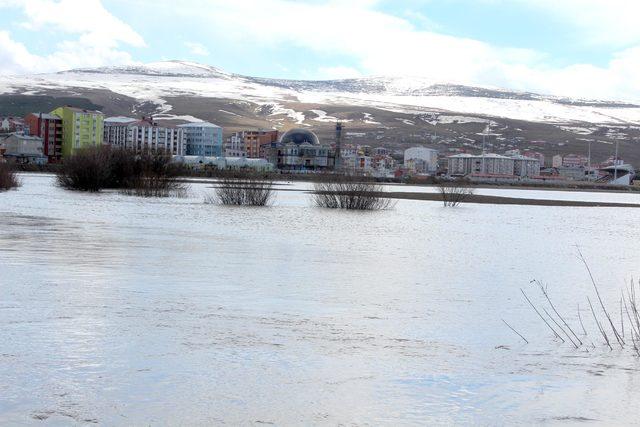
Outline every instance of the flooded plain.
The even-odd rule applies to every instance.
[[[5,425],[270,425],[376,425],[635,424],[640,413],[640,362],[631,351],[605,348],[587,311],[582,313],[594,347],[588,352],[557,342],[521,296],[521,288],[540,301],[531,280],[543,280],[558,307],[572,323],[577,321],[577,305],[584,307],[594,292],[586,271],[577,256],[578,246],[589,262],[604,299],[614,310],[626,283],[640,274],[640,216],[634,208],[609,208],[472,205],[447,210],[438,202],[400,200],[393,210],[369,213],[336,212],[313,207],[304,191],[280,191],[272,208],[221,207],[202,203],[212,184],[192,183],[188,199],[144,199],[112,193],[82,194],[57,189],[50,175],[23,175],[21,189],[0,194],[0,424]],[[509,193],[510,197],[548,197],[640,203],[640,195],[483,189],[483,194]],[[528,345],[504,325],[503,318],[530,341]],[[303,190],[307,183],[282,188]]]

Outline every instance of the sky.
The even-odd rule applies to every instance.
[[[144,63],[171,59],[192,61],[212,65],[233,73],[264,77],[302,79],[325,79],[379,76],[421,77],[440,83],[458,83],[576,97],[640,101],[640,24],[640,2],[626,0],[179,0],[0,0],[0,74],[33,74],[79,68]]]

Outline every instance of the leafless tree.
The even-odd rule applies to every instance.
[[[343,176],[336,176],[334,179],[327,182],[321,182],[314,184],[314,189],[313,200],[316,206],[326,208],[335,209],[358,210],[383,210],[392,208],[395,204],[391,199],[385,196],[385,191],[382,186],[372,182],[366,182],[361,180],[357,177]]]
[[[275,195],[274,182],[256,176],[246,175],[242,179],[228,178],[223,178],[217,182],[215,196],[208,196],[205,200],[206,203],[213,203],[225,205],[250,206],[267,206],[271,204]]]
[[[474,189],[459,182],[453,181],[455,182],[444,183],[439,186],[439,190],[442,196],[442,200],[445,207],[455,207],[462,203],[465,203],[474,193]]]

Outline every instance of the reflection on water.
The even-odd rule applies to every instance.
[[[191,198],[148,200],[108,193],[96,195],[69,193],[55,188],[50,176],[24,176],[22,189],[0,196],[0,424],[68,423],[118,425],[179,424],[396,424],[631,423],[636,419],[635,405],[640,397],[640,363],[626,352],[597,349],[587,353],[556,344],[518,293],[534,278],[546,282],[555,300],[571,306],[591,292],[587,276],[575,253],[578,244],[590,261],[605,298],[616,302],[625,281],[638,272],[640,218],[630,209],[469,205],[452,211],[430,202],[400,201],[393,212],[351,213],[313,209],[303,191],[282,191],[271,209],[229,208],[202,204],[208,184],[192,184]],[[500,322],[504,317],[530,340],[525,346]],[[288,189],[308,188],[303,183]]]

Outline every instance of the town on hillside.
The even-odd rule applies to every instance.
[[[540,152],[514,149],[501,153],[487,152],[484,148],[479,152],[469,152],[463,148],[454,148],[441,152],[425,144],[409,147],[403,151],[377,146],[345,143],[345,124],[336,122],[335,137],[323,142],[312,129],[295,128],[284,132],[270,129],[249,129],[225,135],[223,128],[208,122],[193,122],[177,125],[160,122],[151,117],[106,117],[102,112],[64,106],[47,113],[32,113],[24,117],[0,117],[0,161],[24,165],[43,165],[59,163],[82,148],[103,145],[135,152],[158,151],[170,153],[175,161],[195,170],[210,168],[222,170],[229,169],[246,169],[260,171],[277,171],[295,174],[309,174],[334,171],[391,180],[426,179],[433,177],[443,177],[447,179],[462,179],[481,183],[564,184],[581,182],[629,186],[633,184],[636,175],[633,167],[622,160],[616,148],[608,159],[592,159],[589,146],[584,154],[555,155],[550,159]],[[488,139],[491,134],[488,127],[482,139]]]

